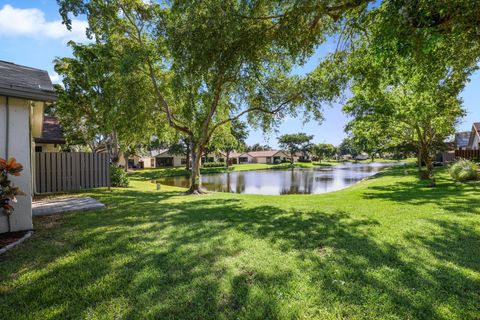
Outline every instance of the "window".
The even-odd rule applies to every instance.
[[[42,146],[35,146],[35,152],[42,152]]]
[[[186,158],[181,158],[181,164],[184,165],[186,164]]]
[[[239,157],[239,163],[248,163],[248,157]]]
[[[151,164],[150,162],[152,168],[156,167],[155,166],[155,160],[153,157],[151,160]]]

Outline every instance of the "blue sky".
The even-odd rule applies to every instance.
[[[85,40],[84,31],[87,24],[80,19],[75,19],[73,23],[73,31],[69,33],[61,23],[56,1],[52,0],[0,0],[0,59],[20,64],[43,69],[49,72],[53,81],[58,83],[59,77],[54,73],[52,61],[55,57],[70,56],[72,51],[65,44],[70,40],[80,41]],[[324,142],[338,144],[345,136],[343,129],[348,120],[346,116],[342,113],[340,104],[325,108],[325,121],[321,124],[314,122],[303,124],[303,120],[288,118],[279,127],[279,133],[288,133],[305,132],[314,135],[315,143]],[[469,131],[473,122],[480,121],[480,72],[476,72],[472,77],[471,81],[466,87],[462,95],[467,114],[457,129],[461,131]],[[322,56],[335,48],[335,44],[330,41],[321,47],[316,54],[298,73],[311,71]],[[276,147],[276,134],[271,134],[265,138],[262,132],[251,130],[247,143],[252,144],[258,142]]]

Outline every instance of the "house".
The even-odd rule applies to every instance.
[[[13,204],[14,210],[10,220],[12,231],[33,229],[32,220],[32,176],[34,176],[32,165],[33,153],[35,149],[35,143],[32,143],[33,137],[41,138],[43,133],[44,111],[45,104],[56,100],[55,92],[49,76],[46,71],[19,65],[4,61],[0,61],[0,157],[5,158],[13,157],[24,166],[20,176],[11,177],[11,181],[23,191],[25,195],[18,196],[18,202]],[[8,218],[0,211],[0,233],[8,232]]]
[[[65,144],[65,140],[62,129],[57,118],[53,116],[44,116],[43,117],[41,134],[39,136],[33,135],[35,144],[34,147],[35,152],[60,152],[60,146]]]
[[[289,155],[283,151],[277,150],[271,150],[267,151],[252,151],[243,153],[238,155],[237,159],[237,163],[242,164],[251,163],[255,163],[270,164],[279,163],[283,161],[287,161]],[[231,157],[233,160],[233,155]],[[236,162],[231,161],[234,163]]]
[[[471,132],[467,132],[459,132],[455,134],[454,142],[455,146],[455,149],[460,150],[464,150],[468,147],[470,135]]]
[[[358,155],[355,158],[355,160],[362,161],[369,159],[369,155],[365,153],[362,153]]]
[[[243,153],[235,152],[231,152],[229,155],[229,163],[230,165],[234,164],[238,164],[239,158],[242,154]]]
[[[179,167],[185,165],[186,165],[186,158],[184,155],[172,154],[167,150],[159,150],[161,151],[157,151],[152,154],[154,159],[155,159],[155,168],[168,167]]]
[[[254,156],[251,155],[250,152],[244,152],[246,153],[239,154],[237,158],[237,163],[240,164],[256,163]]]
[[[175,167],[186,166],[187,157],[184,155],[173,154],[169,153],[168,149],[153,152],[152,157],[154,160],[154,166],[150,166],[146,165],[151,161],[151,158],[147,157],[142,158],[140,161],[144,161],[144,167],[147,168]],[[202,157],[201,162],[202,164],[208,162],[225,162],[226,155],[222,152],[216,152]]]
[[[471,132],[470,133],[468,143],[468,148],[474,150],[479,150],[480,148],[480,122],[476,122],[478,123],[473,123]]]

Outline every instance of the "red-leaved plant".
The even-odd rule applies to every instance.
[[[23,170],[23,166],[19,163],[17,163],[15,158],[9,158],[8,161],[0,157],[0,206],[7,217],[8,223],[9,232],[11,232],[10,217],[14,210],[12,203],[16,202],[16,196],[25,194],[17,187],[15,187],[9,179],[9,175],[19,176],[21,171]]]

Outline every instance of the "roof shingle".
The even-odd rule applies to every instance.
[[[55,92],[52,83],[47,71],[42,70],[19,65],[13,63],[0,60],[0,95],[3,95],[42,101],[56,101]]]
[[[46,143],[61,144],[65,144],[65,141],[62,129],[57,118],[53,116],[44,116],[43,126],[42,131],[42,136],[39,138],[35,138],[35,143]]]

